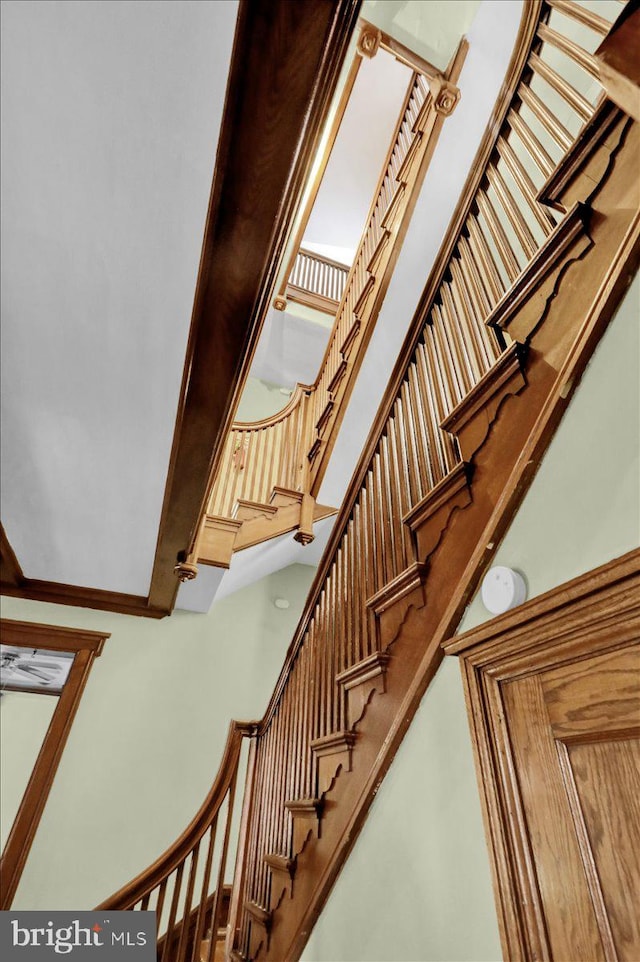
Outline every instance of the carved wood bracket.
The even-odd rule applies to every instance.
[[[377,640],[377,649],[382,652],[394,641],[411,607],[420,608],[426,603],[425,583],[427,572],[426,564],[414,562],[373,596],[367,600],[366,605],[369,611],[371,629]]]
[[[507,397],[519,393],[526,384],[524,373],[525,346],[515,341],[509,348],[441,424],[441,428],[457,438],[463,460],[470,462],[475,454],[488,437],[492,425],[502,404]]]
[[[467,462],[461,462],[439,483],[404,517],[403,521],[411,530],[416,556],[419,561],[425,562],[438,545],[448,525],[452,514],[456,508],[463,508],[471,503],[471,494],[470,481],[473,467]]]
[[[378,651],[336,676],[336,682],[341,688],[347,726],[352,731],[364,716],[366,707],[369,703],[374,692],[381,694],[385,692],[386,686],[385,676],[390,657],[389,653]]]
[[[349,731],[341,731],[324,736],[311,742],[311,750],[313,755],[316,772],[316,782],[318,796],[323,796],[331,789],[340,770],[350,772],[351,768],[353,748],[357,738],[356,733]]]
[[[249,946],[250,958],[254,960],[264,944],[268,949],[272,924],[272,913],[252,901],[247,900],[244,907],[249,917],[250,934],[249,937]]]
[[[310,838],[320,838],[320,825],[323,808],[323,801],[319,798],[311,798],[286,801],[285,807],[291,814],[293,823],[292,844],[291,858],[295,858],[302,852]]]
[[[486,321],[487,325],[507,330],[514,339],[523,343],[528,343],[540,322],[544,319],[550,301],[555,295],[567,267],[584,253],[591,245],[588,230],[590,211],[584,204],[576,203],[536,253],[528,265],[494,309]]]
[[[297,865],[296,858],[291,859],[277,854],[267,854],[264,858],[264,862],[269,867],[271,878],[269,905],[270,912],[275,911],[285,896],[292,897],[293,893],[293,883]]]

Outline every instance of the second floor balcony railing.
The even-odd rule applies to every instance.
[[[327,313],[335,314],[342,299],[349,272],[349,266],[302,248],[298,252],[286,289],[287,300],[298,302]]]
[[[227,439],[222,464],[213,485],[203,526],[224,528],[226,546],[246,547],[246,539],[237,539],[238,529],[222,519],[237,521],[239,505],[241,517],[248,512],[247,502],[269,514],[285,490],[301,498],[297,540],[312,541],[315,503],[341,420],[381,307],[388,282],[418,192],[445,119],[454,109],[460,96],[456,84],[466,55],[467,43],[463,40],[444,75],[422,61],[412,70],[405,97],[368,214],[361,240],[350,268],[303,249],[297,254],[287,287],[287,297],[331,309],[335,319],[315,382],[307,386],[299,385],[284,410],[256,424],[234,424]],[[384,45],[389,39],[365,23],[360,46],[365,52]],[[199,558],[209,564],[228,564],[227,547],[221,559],[207,549]],[[271,525],[270,531],[281,534],[281,526]]]

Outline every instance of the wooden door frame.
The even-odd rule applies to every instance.
[[[578,661],[606,651],[624,648],[636,640],[640,631],[640,548],[554,589],[489,622],[451,639],[443,646],[447,654],[460,656],[485,828],[491,862],[499,926],[504,956],[514,962],[551,957],[542,905],[508,731],[501,691],[503,683],[544,671],[567,661]]]
[[[61,758],[94,659],[100,655],[109,633],[88,631],[5,619],[0,619],[0,643],[12,646],[47,649],[74,653],[73,662],[39,752],[0,860],[0,910],[8,910],[13,900]]]

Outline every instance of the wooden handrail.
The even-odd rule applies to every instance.
[[[172,873],[187,857],[210,826],[212,819],[219,810],[222,802],[236,773],[243,738],[251,736],[255,732],[257,723],[232,721],[229,730],[218,772],[211,788],[196,815],[174,843],[150,866],[98,906],[96,910],[129,910]]]
[[[209,940],[208,957],[213,958],[222,902],[239,762],[243,739],[255,735],[256,722],[233,722],[230,726],[218,773],[206,798],[189,825],[173,844],[148,868],[96,908],[100,911],[155,909],[157,917],[159,957],[166,962],[182,962],[187,959],[199,962],[201,945],[209,929],[214,934]],[[202,842],[205,850],[205,860],[201,873],[198,867],[198,857]],[[164,918],[168,906],[167,895],[171,898],[167,923]],[[222,834],[222,847],[216,847],[216,839]],[[192,908],[195,891],[199,889],[196,905]]]
[[[453,217],[450,228],[416,314],[421,320],[407,339],[391,378],[398,391],[415,356],[424,355],[425,359],[419,370],[428,364],[424,323],[433,307],[437,316],[440,309],[438,305],[451,266],[458,258],[467,275],[481,278],[482,290],[476,295],[483,298],[484,307],[477,326],[481,338],[485,337],[483,319],[489,316],[491,308],[503,297],[506,287],[496,265],[496,251],[490,247],[485,233],[481,231],[476,214],[476,197],[485,177],[485,170],[493,158],[500,157],[505,143],[512,144],[514,139],[509,132],[518,133],[514,125],[513,103],[518,99],[517,89],[529,74],[531,64],[540,61],[540,49],[535,43],[537,26],[550,14],[550,5],[540,0],[525,6],[520,33],[499,101],[487,126],[487,132],[471,167],[471,172]],[[323,584],[328,576],[348,518],[375,454],[378,440],[392,415],[392,403],[380,410],[348,490],[282,670],[260,728],[262,735],[272,718],[318,602]],[[431,357],[429,371],[442,398],[446,398],[450,383]],[[545,222],[546,237],[559,221],[559,214],[545,206],[538,205]],[[433,478],[434,485],[446,473],[453,456],[441,454],[441,466]],[[448,446],[451,440],[437,427],[432,437],[439,437],[440,444]],[[583,114],[568,94],[565,99],[578,115]],[[432,337],[443,336],[441,323]],[[528,193],[526,202],[534,208],[534,199]],[[538,193],[541,189],[539,179],[532,182]],[[449,351],[448,342],[443,345],[443,351]],[[445,406],[453,407],[451,398]]]
[[[329,395],[335,394],[334,379],[344,360],[342,346],[349,336],[352,327],[358,324],[358,336],[362,325],[358,312],[359,300],[367,284],[371,285],[371,274],[368,268],[370,260],[381,238],[387,236],[383,221],[400,185],[396,185],[396,173],[408,152],[407,128],[412,128],[420,109],[429,95],[428,85],[422,76],[414,72],[409,83],[396,126],[371,204],[356,255],[350,269],[336,317],[314,385],[312,409],[312,422],[317,423]],[[318,476],[317,465],[313,473]]]

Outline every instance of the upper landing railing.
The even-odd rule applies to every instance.
[[[298,302],[327,313],[335,314],[342,298],[349,273],[349,266],[335,261],[323,256],[301,248],[296,256],[293,268],[286,287],[286,299]]]
[[[267,504],[275,488],[290,489],[316,499],[341,419],[381,306],[418,189],[446,117],[453,111],[460,96],[456,84],[468,47],[463,40],[445,75],[416,58],[407,91],[354,261],[349,269],[302,250],[296,260],[287,289],[294,299],[302,287],[313,290],[314,296],[331,305],[335,320],[317,378],[312,385],[298,387],[288,405],[277,415],[254,424],[234,424],[227,442],[221,467],[214,482],[207,510],[210,526],[215,520],[234,517],[238,500]],[[410,54],[377,30],[366,24],[360,35],[359,49],[361,56],[374,56],[378,49],[386,47],[407,64]],[[313,538],[310,529],[302,537]],[[212,563],[212,557],[199,556]]]
[[[573,215],[543,207],[536,198],[592,114],[600,96],[593,53],[610,23],[585,5],[567,0],[534,1],[525,5],[519,43],[503,95],[481,148],[479,167],[470,175],[441,264],[425,292],[403,376],[387,401],[369,448],[373,454],[361,468],[343,509],[311,598],[295,636],[264,719],[245,733],[253,735],[247,780],[250,786],[241,827],[226,956],[251,960],[267,942],[274,909],[295,868],[295,858],[320,805],[319,759],[337,746],[354,747],[353,720],[346,717],[345,691],[359,678],[378,669],[386,657],[370,616],[396,590],[413,561],[411,525],[426,496],[463,469],[457,444],[447,430],[485,374],[497,371],[517,346],[502,348],[502,334],[492,326],[524,275],[545,255],[546,239],[561,232]],[[160,928],[185,947],[180,957],[197,961],[200,946],[183,938],[192,917],[194,862],[218,800],[229,788],[238,764],[235,741],[212,791],[215,801],[157,864],[102,907],[156,907]],[[171,872],[173,880],[170,900],[162,887]],[[296,823],[304,829],[296,844]]]

